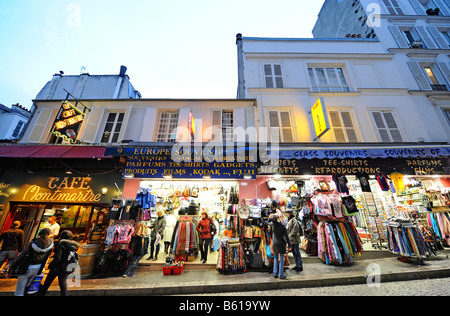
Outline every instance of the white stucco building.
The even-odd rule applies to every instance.
[[[439,47],[445,43],[433,42],[436,46],[417,48],[406,46],[401,48],[393,35],[404,25],[408,24],[421,31],[439,30],[443,35],[444,25],[450,26],[449,17],[443,16],[414,15],[412,4],[406,5],[408,16],[392,15],[386,6],[379,5],[381,12],[381,26],[361,27],[361,20],[369,18],[371,13],[365,11],[374,1],[342,1],[326,0],[313,31],[315,38],[262,38],[237,36],[239,84],[237,98],[254,98],[258,101],[255,116],[257,126],[264,126],[269,133],[274,129],[281,129],[281,142],[320,143],[417,143],[448,142],[450,138],[450,127],[448,117],[450,109],[450,92],[446,91],[450,84],[448,74],[450,49]],[[324,101],[331,130],[317,140],[311,108],[320,97]],[[435,75],[434,79],[428,76],[431,70]],[[434,22],[427,26],[420,24]]]
[[[19,140],[22,136],[26,128],[28,122],[32,114],[32,110],[27,109],[18,104],[13,104],[11,108],[5,106],[0,103],[0,141],[11,141],[13,142]]]

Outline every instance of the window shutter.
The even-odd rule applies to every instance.
[[[434,49],[438,48],[433,41],[428,35],[428,34],[423,26],[417,26],[415,27],[420,36],[428,49]]]
[[[402,33],[398,27],[394,25],[390,25],[389,28],[395,40],[400,48],[408,48],[409,46],[403,36]]]
[[[387,129],[385,125],[382,117],[381,112],[372,112],[373,117],[380,136],[382,142],[391,142]]]
[[[283,88],[283,80],[282,76],[281,67],[279,64],[275,64],[274,67],[275,80],[276,84],[276,88]]]
[[[273,88],[274,86],[272,75],[272,65],[270,64],[265,64],[264,66],[265,82],[266,88]]]
[[[442,0],[434,0],[435,4],[439,7],[441,13],[445,16],[449,16],[450,14],[450,13],[446,6],[443,2]],[[450,4],[447,0],[447,5],[450,5]]]
[[[416,79],[421,90],[429,90],[432,88],[431,87],[424,75],[422,68],[419,64],[418,62],[408,62],[408,64],[413,74]]]
[[[283,142],[293,142],[292,127],[291,125],[290,114],[288,111],[283,111],[281,112],[280,113],[280,120],[282,129],[281,134],[282,132],[282,138]]]
[[[214,141],[222,141],[222,131],[221,133],[222,127],[222,111],[220,110],[213,110],[212,113],[212,122],[211,127],[212,125],[211,135],[210,139]]]
[[[417,14],[420,15],[427,15],[424,8],[419,2],[418,0],[409,0],[409,1],[414,8]]]
[[[83,142],[91,143],[95,143],[97,134],[102,116],[103,116],[104,110],[103,108],[93,107],[90,113],[86,123],[87,125],[83,136],[82,139]]]
[[[403,142],[400,131],[395,121],[395,119],[392,113],[393,112],[382,112],[388,128],[390,132],[392,138],[394,142]]]
[[[440,48],[444,49],[448,49],[449,47],[449,45],[446,40],[443,36],[442,34],[436,27],[432,26],[427,26],[428,30],[432,35],[434,39],[438,44]]]
[[[395,15],[396,15],[396,13],[392,5],[389,0],[383,0],[383,2],[388,10],[390,14]]]
[[[358,142],[355,129],[352,121],[350,112],[341,112],[341,116],[343,121],[343,125],[344,125],[346,131],[348,142]]]
[[[50,108],[42,108],[38,117],[28,138],[28,142],[31,143],[37,143],[44,142],[47,140],[42,140],[43,137],[45,132],[49,133],[51,128],[50,124],[50,119],[54,120],[57,114],[53,115],[54,110]]]
[[[330,111],[330,117],[333,128],[334,133],[336,142],[346,142],[346,138],[345,137],[344,132],[339,115],[339,112],[337,111]]]
[[[437,64],[445,78],[446,78],[448,85],[449,91],[450,89],[450,72],[449,68],[445,62],[438,62]]]

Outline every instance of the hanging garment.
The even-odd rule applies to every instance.
[[[361,187],[362,191],[365,192],[371,192],[371,190],[369,180],[370,179],[368,174],[364,172],[359,172],[361,173],[357,173],[356,176],[359,180]]]
[[[396,190],[402,191],[406,189],[405,188],[404,181],[403,182],[404,175],[398,172],[394,172],[390,174],[390,178],[391,178],[394,184]]]
[[[347,186],[347,179],[345,175],[341,173],[336,173],[334,174],[333,174],[332,178],[335,183],[337,191],[340,193],[345,193],[349,194],[349,190]]]
[[[380,187],[382,191],[388,191],[389,189],[388,178],[386,174],[379,172],[377,172],[376,175],[377,182],[378,182]]]

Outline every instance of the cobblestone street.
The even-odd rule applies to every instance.
[[[441,278],[439,279],[432,279],[381,283],[379,287],[370,287],[366,285],[359,285],[337,286],[327,287],[305,288],[295,289],[277,290],[261,291],[243,292],[223,293],[219,295],[242,296],[252,296],[256,297],[263,296],[341,296],[345,295],[360,296],[450,296],[450,278]]]

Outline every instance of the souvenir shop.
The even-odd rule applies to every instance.
[[[402,257],[424,259],[434,255],[450,246],[450,202],[450,183],[448,154],[442,156],[443,150],[434,150],[442,154],[432,155],[423,157],[424,150],[420,150],[420,156],[374,158],[366,157],[366,153],[349,150],[345,155],[354,156],[361,155],[362,159],[341,157],[331,159],[324,156],[320,159],[296,159],[306,154],[302,151],[297,151],[294,158],[284,155],[279,164],[271,169],[264,165],[260,167],[258,174],[271,173],[271,177],[267,182],[277,199],[288,208],[296,208],[304,231],[302,248],[308,255],[318,255],[326,264],[351,264],[365,249],[390,251]],[[339,155],[332,151],[327,152],[334,157]],[[403,151],[409,155],[412,151]],[[314,153],[321,155],[320,150]]]
[[[165,263],[167,259],[200,264],[199,238],[195,231],[201,212],[206,211],[217,227],[217,231],[211,242],[211,250],[205,267],[211,264],[221,273],[240,273],[253,270],[267,269],[273,262],[270,246],[271,236],[268,232],[269,214],[277,213],[280,219],[286,223],[285,211],[293,210],[301,224],[303,232],[301,247],[306,255],[317,256],[325,263],[340,266],[353,264],[366,250],[387,250],[400,255],[429,256],[448,246],[449,230],[449,203],[448,154],[442,155],[446,149],[397,151],[385,156],[379,154],[379,150],[313,151],[280,151],[280,160],[274,165],[229,165],[227,169],[221,170],[210,168],[203,163],[171,166],[167,157],[155,159],[159,155],[153,152],[145,156],[139,148],[140,158],[129,154],[123,176],[126,180],[122,200],[116,205],[122,205],[119,217],[111,222],[116,225],[111,244],[120,244],[124,240],[125,248],[139,254],[135,260],[141,264],[151,263],[146,259],[159,244],[159,256],[156,263]],[[164,214],[166,224],[163,236],[151,247],[149,237],[159,212]],[[141,238],[133,246],[139,245],[137,250],[130,247],[132,238]],[[416,238],[414,242],[405,242],[405,237]],[[407,226],[401,236],[399,229],[403,224]],[[205,170],[216,170],[216,174],[208,174]],[[116,209],[112,203],[110,210]],[[151,166],[156,162],[159,167]]]

